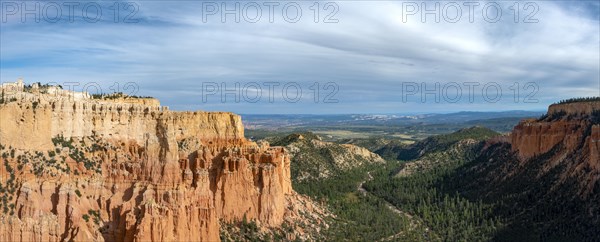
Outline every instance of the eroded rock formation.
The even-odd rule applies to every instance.
[[[576,153],[578,162],[576,170],[589,169],[596,172],[600,172],[600,158],[599,154],[600,148],[600,119],[600,102],[596,101],[591,102],[581,102],[561,104],[554,104],[549,107],[547,115],[539,119],[530,119],[521,121],[514,129],[511,135],[511,140],[512,150],[516,152],[522,162],[526,162],[536,157],[547,154],[554,149],[562,152],[553,152],[559,154]],[[566,158],[566,154],[562,157],[554,157],[548,165],[552,166],[556,165]],[[595,176],[594,182],[600,178]],[[548,156],[554,156],[553,153]]]
[[[600,151],[600,102],[589,99],[569,102],[550,106],[547,114],[539,118],[525,120],[516,126],[510,135],[497,137],[486,141],[478,152],[475,160],[460,168],[449,183],[454,183],[461,193],[471,199],[481,200],[497,206],[495,214],[506,221],[504,229],[497,231],[494,240],[528,241],[532,240],[547,241],[599,241],[600,215],[600,159],[598,155]]]
[[[284,149],[246,141],[240,116],[223,112],[174,112],[160,106],[157,100],[140,98],[94,99],[87,95],[45,90],[24,90],[20,88],[4,94],[0,110],[0,122],[1,166],[0,241],[219,241],[219,219],[226,222],[248,218],[266,226],[278,226],[283,222],[287,204],[286,197],[293,193],[290,178],[290,160]]]

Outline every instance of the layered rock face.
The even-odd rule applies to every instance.
[[[0,191],[3,197],[0,204],[0,241],[219,241],[219,220],[234,221],[247,218],[269,227],[279,226],[284,220],[286,209],[286,197],[293,193],[290,178],[290,160],[284,149],[263,144],[258,145],[245,139],[240,115],[221,112],[174,112],[160,106],[157,100],[124,98],[111,100],[93,99],[89,96],[25,91],[21,89],[4,95],[0,110],[0,143],[1,147]]]
[[[581,150],[580,166],[585,166],[595,171],[600,171],[600,158],[599,154],[600,148],[599,140],[600,136],[600,125],[597,120],[600,112],[600,102],[597,101],[593,102],[583,102],[551,105],[546,116],[540,119],[534,119],[524,120],[516,126],[511,135],[512,150],[517,153],[521,161],[525,162],[533,158],[547,153],[554,149],[558,149],[570,152]]]
[[[527,167],[530,162],[537,161],[540,165],[537,177],[544,176],[552,173],[559,174],[557,186],[568,180],[574,180],[578,184],[573,188],[576,193],[584,198],[594,195],[600,187],[600,101],[589,101],[560,104],[555,104],[550,106],[547,114],[538,119],[530,119],[521,121],[514,129],[510,136],[511,151],[516,157],[520,166]]]
[[[478,152],[475,160],[461,169],[452,182],[456,182],[462,193],[472,199],[479,199],[497,205],[496,213],[507,221],[505,227],[495,235],[495,240],[505,241],[600,241],[598,230],[600,226],[600,159],[599,155],[600,149],[600,102],[594,101],[576,100],[572,102],[550,106],[547,114],[537,119],[524,120],[514,128],[513,132],[507,137],[501,137],[487,140]]]
[[[577,192],[585,197],[594,191],[600,182],[600,101],[560,104],[554,104],[549,107],[547,115],[537,120],[524,120],[517,125],[511,134],[511,144],[512,150],[519,159],[520,164],[524,165],[532,159],[545,159],[540,174],[546,173],[559,165],[563,171],[560,180],[573,179],[579,181]]]

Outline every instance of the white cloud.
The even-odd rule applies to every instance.
[[[538,23],[514,23],[507,4],[503,5],[505,15],[499,23],[488,23],[478,14],[472,24],[465,15],[459,23],[433,22],[421,23],[419,16],[411,16],[406,24],[402,22],[401,2],[339,2],[338,23],[313,23],[309,3],[302,2],[303,14],[301,21],[293,24],[283,21],[280,14],[276,14],[275,23],[267,23],[265,13],[260,23],[221,23],[218,16],[210,16],[208,24],[202,21],[201,4],[186,2],[141,2],[138,15],[142,21],[136,24],[112,23],[35,24],[3,23],[1,37],[2,81],[11,81],[19,76],[38,81],[55,81],[92,80],[105,83],[137,81],[145,94],[168,98],[162,102],[171,106],[188,107],[199,104],[194,92],[201,89],[200,82],[213,81],[243,82],[256,81],[294,81],[304,83],[336,81],[340,87],[340,104],[334,106],[310,103],[290,105],[288,111],[297,113],[316,112],[324,113],[389,111],[395,105],[400,109],[408,105],[401,100],[401,82],[498,82],[507,87],[513,83],[537,82],[540,87],[538,95],[542,102],[527,107],[540,110],[550,101],[576,96],[599,95],[600,44],[598,19],[577,13],[581,11],[551,2],[539,2]],[[431,103],[419,104],[428,109],[479,109],[482,102],[457,105]],[[245,113],[248,109],[260,111],[263,106],[258,104],[226,105],[214,103],[215,107]],[[495,108],[512,109],[523,107],[506,98]],[[172,96],[164,91],[187,91]]]

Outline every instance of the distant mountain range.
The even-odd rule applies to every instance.
[[[242,118],[245,125],[248,129],[276,129],[283,128],[325,126],[360,125],[403,125],[426,124],[441,124],[464,123],[477,124],[477,121],[484,120],[514,118],[516,122],[523,118],[538,117],[545,112],[539,111],[526,111],[516,110],[514,111],[490,112],[471,112],[467,111],[443,114],[439,113],[409,115],[403,114],[348,114],[326,115],[288,114],[242,114]]]

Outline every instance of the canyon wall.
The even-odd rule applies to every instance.
[[[518,152],[519,156],[525,160],[546,153],[556,146],[560,144],[567,150],[576,150],[581,143],[585,143],[585,146],[589,148],[590,158],[597,158],[598,137],[599,137],[600,125],[594,122],[595,116],[594,111],[600,112],[600,102],[596,101],[594,102],[583,102],[560,104],[553,104],[548,109],[547,115],[539,119],[527,119],[522,121],[516,126],[511,134],[511,143],[514,151]],[[598,165],[597,163],[598,159],[594,159],[594,165]]]
[[[162,106],[154,99],[93,99],[85,95],[73,95],[66,93],[55,95],[39,92],[29,92],[21,90],[3,95],[3,101],[0,105],[0,143],[1,147],[0,190],[2,197],[0,208],[0,241],[219,241],[219,221],[254,220],[262,226],[275,227],[283,223],[286,210],[286,197],[292,194],[290,175],[290,160],[284,149],[246,141],[240,116],[223,112],[173,112]]]
[[[535,156],[546,153],[559,144],[563,144],[568,149],[574,149],[579,143],[581,138],[585,136],[587,129],[591,126],[588,121],[578,120],[558,120],[549,122],[533,120],[523,120],[514,129],[511,135],[511,143],[522,159],[526,160]]]
[[[522,165],[533,159],[545,159],[545,167],[542,172],[546,172],[556,166],[564,166],[565,173],[562,178],[581,176],[576,179],[583,183],[581,193],[589,194],[600,179],[600,101],[590,101],[550,105],[547,114],[538,119],[530,119],[521,121],[514,129],[510,136],[511,147],[519,159]]]
[[[556,104],[549,107],[547,114],[535,119],[524,120],[515,126],[511,134],[488,140],[482,145],[473,162],[467,163],[449,184],[456,182],[461,192],[469,198],[491,203],[498,206],[494,213],[505,221],[503,228],[494,235],[496,240],[529,241],[599,241],[600,187],[600,103],[591,97],[587,99],[573,99],[561,104]]]

